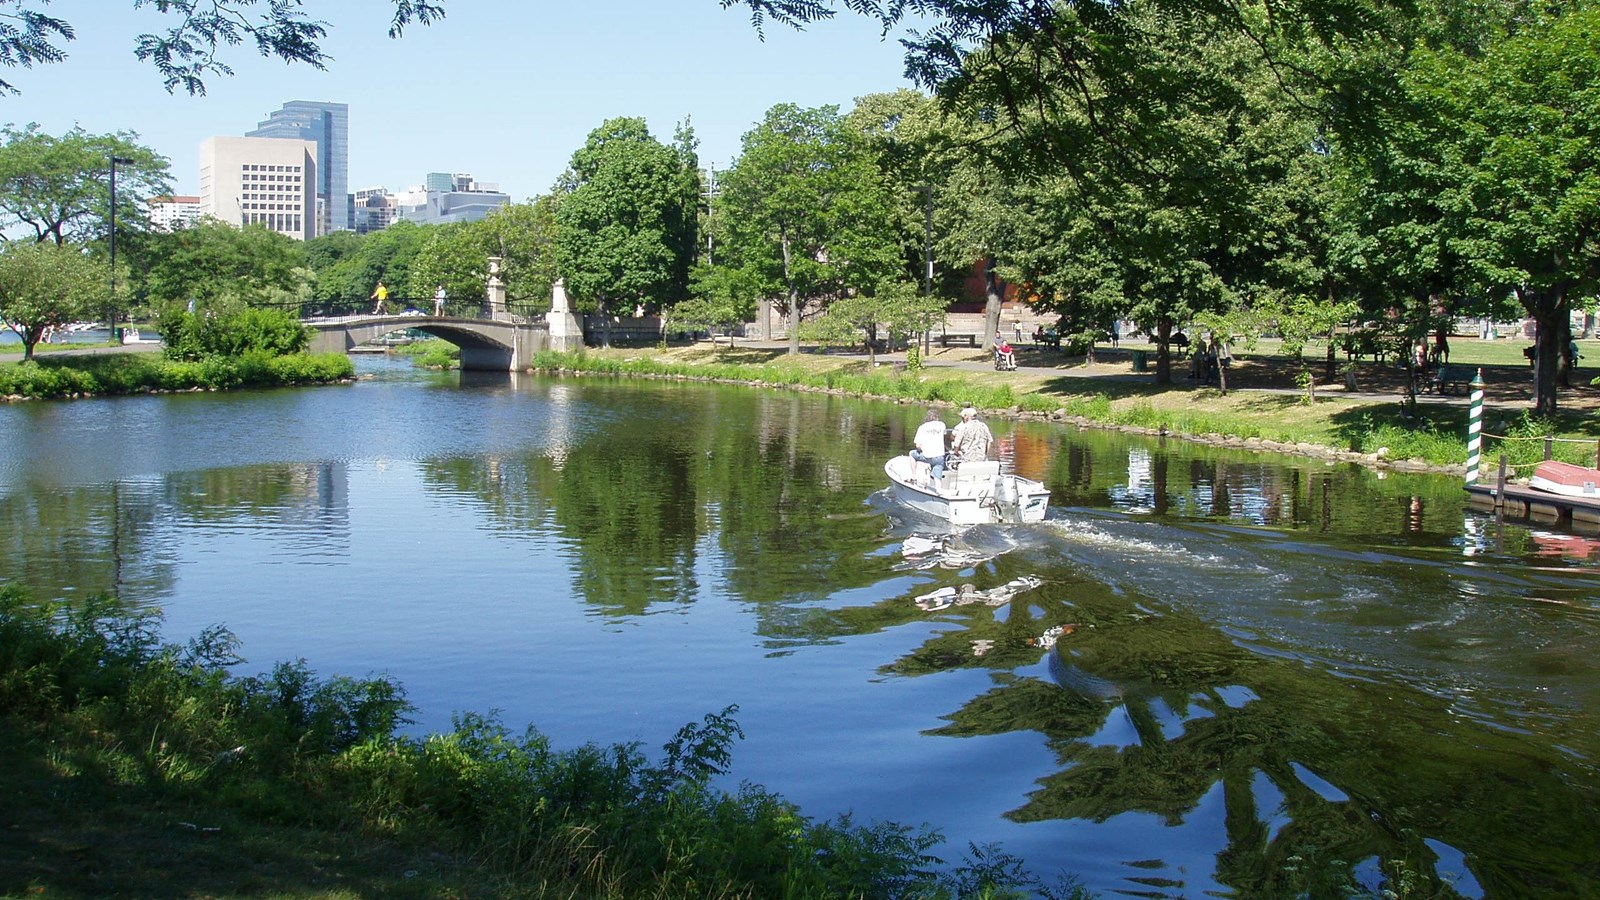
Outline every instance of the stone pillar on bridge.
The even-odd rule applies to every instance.
[[[552,296],[552,307],[547,317],[551,349],[557,351],[566,351],[583,349],[583,334],[581,326],[571,309],[564,287],[564,280],[559,278],[554,282]]]
[[[506,291],[504,284],[499,275],[499,267],[503,258],[495,257],[488,257],[487,298],[490,310],[490,318],[495,321],[510,321],[511,317],[507,308]]]

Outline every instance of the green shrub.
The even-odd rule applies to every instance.
[[[938,833],[891,824],[855,825],[846,817],[815,823],[778,795],[748,784],[731,793],[714,785],[730,771],[734,741],[743,737],[732,706],[681,728],[654,761],[633,744],[556,751],[537,730],[514,736],[493,717],[461,714],[448,732],[417,738],[395,736],[411,709],[400,686],[386,679],[316,678],[303,661],[278,664],[266,675],[238,678],[227,671],[240,663],[237,640],[223,628],[210,629],[184,647],[160,643],[157,614],[128,611],[107,597],[72,606],[32,603],[16,587],[0,587],[0,726],[42,729],[50,753],[80,760],[97,753],[96,775],[151,792],[151,801],[232,806],[263,822],[284,822],[336,832],[365,831],[408,839],[469,858],[506,879],[544,885],[550,895],[614,897],[713,896],[782,897],[1012,897],[1049,892],[1013,858],[985,847],[949,873],[939,872]]]
[[[160,316],[159,325],[167,357],[180,360],[196,360],[212,356],[237,356],[253,352],[275,355],[303,353],[309,344],[310,333],[289,311],[277,309],[245,308],[233,311],[192,313],[182,310],[172,310]]]

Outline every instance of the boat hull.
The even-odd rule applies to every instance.
[[[905,456],[891,458],[884,466],[890,481],[892,498],[902,505],[958,526],[1017,522],[1028,524],[1043,521],[1047,510],[1049,493],[1042,483],[1018,476],[997,473],[990,477],[967,478],[955,473],[948,475],[938,487],[925,477],[926,467]],[[1011,488],[1015,489],[1014,513],[1005,500]]]
[[[1600,497],[1600,471],[1557,461],[1546,461],[1539,464],[1529,482],[1529,487],[1563,496],[1593,498]]]

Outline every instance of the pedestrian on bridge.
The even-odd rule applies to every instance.
[[[446,288],[441,284],[439,284],[434,295],[434,316],[443,316],[447,297]]]
[[[383,315],[386,311],[386,303],[389,293],[388,289],[380,279],[370,297],[375,300],[375,305],[373,311],[373,315]]]

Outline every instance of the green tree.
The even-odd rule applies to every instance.
[[[404,285],[405,295],[414,298],[413,305],[431,311],[432,297],[439,286],[445,287],[447,296],[447,308],[458,313],[468,310],[476,311],[486,300],[487,262],[490,253],[486,232],[475,223],[452,223],[434,227],[412,262]]]
[[[607,313],[655,312],[685,298],[696,243],[697,207],[697,166],[691,144],[668,147],[651,136],[643,118],[615,118],[591,132],[584,147],[575,151],[555,213],[559,266],[566,288],[578,307]]]
[[[876,162],[860,131],[847,126],[835,106],[804,110],[789,103],[769,109],[762,123],[744,136],[742,157],[722,177],[717,212],[728,237],[723,256],[766,296],[783,295],[786,302],[790,353],[798,353],[800,326],[809,308],[820,309],[827,301],[869,289],[895,273],[900,264],[893,205]]]
[[[204,219],[193,227],[177,230],[151,243],[138,282],[150,303],[159,306],[193,306],[199,312],[231,299],[250,306],[276,306],[298,310],[301,300],[309,298],[309,287],[314,275],[307,266],[304,244],[258,224],[241,228],[213,219]]]
[[[360,267],[355,263],[362,255],[367,236],[353,231],[343,230],[316,237],[304,243],[308,265],[316,275],[312,291],[313,300],[323,309],[343,307],[351,298],[363,298],[370,295],[371,287],[352,280]]]
[[[78,127],[59,137],[42,133],[36,123],[20,129],[7,124],[0,132],[0,228],[27,226],[37,241],[51,240],[59,245],[105,238],[108,234],[111,158],[130,161],[117,163],[117,223],[119,230],[140,228],[144,220],[143,210],[150,197],[171,193],[168,159],[137,143],[137,135],[130,132],[95,136]]]
[[[261,55],[324,69],[330,59],[321,51],[320,42],[327,34],[327,23],[309,18],[302,10],[302,0],[276,0],[257,12],[255,0],[134,0],[134,8],[170,17],[171,26],[157,33],[140,33],[134,40],[135,57],[156,67],[169,94],[180,87],[193,96],[205,94],[204,77],[234,74],[220,56],[222,50],[250,41]],[[75,30],[68,21],[44,13],[50,0],[0,0],[0,64],[25,67],[62,62],[67,55],[60,45],[75,39]],[[394,10],[388,36],[397,39],[411,22],[427,25],[444,17],[443,3],[438,0],[391,0]],[[14,85],[0,79],[0,92],[20,93]]]
[[[1600,8],[1575,7],[1530,18],[1521,32],[1490,47],[1481,57],[1455,52],[1424,53],[1414,69],[1413,88],[1430,109],[1435,163],[1441,167],[1446,185],[1439,199],[1449,230],[1448,249],[1459,257],[1488,294],[1512,293],[1538,325],[1534,409],[1549,416],[1557,412],[1557,375],[1564,362],[1573,298],[1592,292],[1600,275]]]
[[[109,302],[109,273],[104,264],[94,260],[81,248],[37,242],[0,245],[0,322],[18,334],[23,344],[25,360],[32,360],[36,346],[47,330],[101,314]]]
[[[368,234],[362,244],[360,255],[341,261],[335,268],[335,275],[352,309],[363,309],[377,283],[381,281],[391,289],[390,303],[403,305],[423,303],[432,293],[431,289],[425,296],[411,295],[401,289],[410,282],[410,269],[432,235],[433,226],[406,221],[399,221],[382,230]]]
[[[524,316],[548,312],[554,283],[558,275],[558,256],[556,211],[559,194],[547,194],[525,203],[508,205],[492,212],[478,224],[489,254],[502,259],[501,278],[505,285],[509,308]]]

